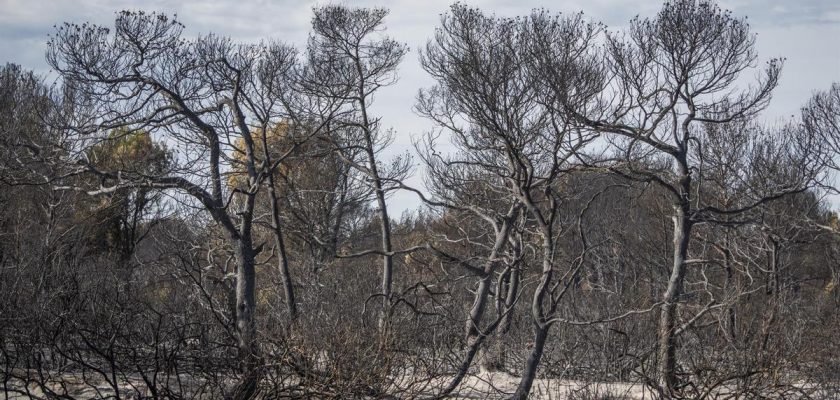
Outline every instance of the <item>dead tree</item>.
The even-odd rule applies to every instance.
[[[840,171],[836,156],[840,151],[840,82],[835,82],[829,89],[815,93],[806,105],[801,109],[801,127],[820,141],[821,153],[821,162],[832,172]],[[824,184],[823,188],[831,192],[837,192],[837,187]]]
[[[306,92],[319,101],[338,101],[340,106],[336,116],[330,123],[330,134],[321,138],[333,144],[337,153],[349,164],[365,177],[364,183],[375,197],[380,230],[380,248],[374,252],[382,257],[381,295],[384,299],[381,325],[385,323],[392,303],[393,269],[393,244],[390,219],[386,198],[395,187],[393,182],[402,180],[407,175],[410,166],[406,158],[397,158],[389,165],[385,165],[381,159],[381,151],[392,141],[391,132],[381,126],[380,119],[373,114],[370,108],[375,94],[383,87],[394,83],[397,79],[396,70],[407,50],[406,46],[389,37],[380,35],[388,11],[382,8],[368,9],[337,6],[315,7],[312,23],[313,31],[309,38],[308,55],[310,74],[304,85]]]
[[[724,216],[736,217],[762,204],[790,193],[802,192],[815,171],[807,154],[815,143],[807,137],[786,139],[774,146],[763,147],[762,140],[776,141],[766,129],[755,129],[749,141],[759,160],[750,175],[761,177],[761,164],[769,167],[771,159],[760,154],[764,150],[776,151],[775,157],[794,161],[801,169],[783,179],[759,178],[738,207],[722,208],[708,202],[698,193],[706,171],[707,158],[703,137],[715,135],[714,126],[751,119],[766,106],[778,81],[782,61],[774,58],[766,64],[755,86],[740,89],[736,82],[742,72],[753,68],[757,57],[754,48],[755,38],[745,20],[737,18],[708,1],[668,1],[653,19],[633,19],[626,34],[608,34],[606,47],[610,78],[602,96],[603,110],[578,108],[571,103],[566,109],[577,115],[577,120],[604,134],[615,154],[611,170],[629,178],[660,185],[670,194],[673,205],[673,260],[662,297],[658,337],[658,385],[663,395],[671,395],[677,388],[677,336],[699,316],[709,311],[709,305],[680,325],[677,305],[683,301],[685,275],[689,266],[703,262],[688,258],[693,229],[698,224],[723,222]],[[546,42],[549,46],[541,52],[545,73],[562,94],[568,83],[561,67],[552,65],[551,44]],[[720,141],[737,131],[722,129]]]
[[[596,137],[591,131],[580,129],[565,115],[560,96],[569,103],[587,103],[598,91],[600,84],[596,59],[589,49],[600,27],[587,23],[581,16],[557,17],[539,11],[526,18],[503,18],[485,15],[478,10],[455,4],[449,13],[443,16],[434,39],[428,43],[421,57],[422,66],[437,80],[437,86],[420,93],[417,109],[452,137],[457,153],[449,158],[439,154],[433,146],[427,153],[449,168],[462,170],[463,180],[484,179],[496,198],[505,198],[521,207],[537,237],[542,272],[531,305],[531,316],[534,326],[534,343],[523,370],[521,380],[513,398],[523,399],[528,396],[540,362],[551,325],[556,321],[556,310],[580,266],[580,257],[561,272],[556,246],[566,230],[561,225],[570,215],[564,214],[562,199],[556,187],[583,155],[583,148]],[[538,33],[557,43],[556,54],[566,62],[557,73],[566,73],[569,80],[564,93],[549,91],[540,75],[541,71],[533,52]],[[436,184],[456,189],[459,181],[442,181]]]
[[[125,11],[118,13],[113,30],[90,24],[65,24],[58,27],[48,42],[47,61],[73,91],[66,99],[76,110],[73,121],[65,127],[77,135],[64,159],[77,165],[75,174],[89,174],[98,177],[99,187],[76,187],[90,194],[107,193],[125,186],[177,191],[205,209],[223,229],[236,256],[236,323],[243,370],[246,378],[238,390],[238,396],[249,397],[256,389],[259,359],[255,320],[256,302],[255,258],[260,250],[253,241],[254,202],[268,171],[275,167],[257,158],[253,131],[277,124],[288,113],[274,90],[294,64],[294,51],[286,45],[270,42],[257,45],[237,44],[226,38],[212,35],[189,39],[182,38],[183,24],[164,15]],[[162,174],[148,175],[119,170],[99,170],[85,158],[85,148],[101,133],[119,128],[127,132],[144,130],[165,143],[175,152],[174,163]],[[244,189],[228,190],[224,176],[232,170],[245,171],[247,182]]]

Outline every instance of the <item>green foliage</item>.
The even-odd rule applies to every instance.
[[[115,252],[124,257],[128,257],[133,250],[140,229],[146,215],[160,200],[159,194],[145,188],[122,188],[99,198],[87,210],[89,214],[82,217],[93,217],[99,224],[90,237],[95,247],[110,252]],[[171,154],[162,144],[155,142],[147,131],[132,131],[125,129],[118,129],[110,132],[104,140],[88,150],[87,155],[93,166],[102,172],[146,176],[160,175],[172,164]]]
[[[111,131],[103,141],[89,149],[87,155],[94,166],[104,171],[129,172],[152,175],[165,171],[171,163],[171,155],[164,145],[154,141],[149,133],[145,131],[131,131],[124,128]]]

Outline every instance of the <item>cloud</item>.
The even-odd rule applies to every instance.
[[[77,0],[72,2],[60,0],[0,0],[0,60],[19,63],[25,67],[41,72],[48,71],[44,60],[45,42],[54,25],[64,21],[83,22],[87,21],[108,26],[112,24],[115,12],[124,9],[140,9],[175,14],[186,26],[186,34],[191,36],[210,32],[230,36],[238,41],[249,42],[270,38],[305,46],[312,5],[327,4],[332,0],[221,0],[213,1],[191,0],[110,0]],[[800,85],[816,83],[815,79],[802,77],[821,77],[820,83],[828,75],[840,80],[837,54],[839,46],[835,38],[840,37],[840,3],[835,0],[809,0],[791,3],[787,0],[721,0],[721,6],[732,10],[736,15],[748,17],[759,37],[758,43],[762,56],[786,55],[790,58],[784,79],[796,79]],[[404,79],[393,88],[385,90],[381,97],[385,122],[416,133],[424,126],[410,111],[416,90],[430,82],[418,65],[416,52],[433,34],[441,13],[447,12],[451,0],[360,0],[352,2],[354,6],[386,6],[392,10],[387,22],[389,35],[409,45],[411,49],[399,73]],[[569,13],[583,11],[589,17],[607,24],[613,29],[619,29],[636,14],[653,17],[661,5],[661,0],[640,0],[633,2],[614,0],[574,0],[552,3],[541,0],[466,0],[467,4],[507,16],[523,15],[538,7]],[[793,100],[782,103],[800,101],[800,95]],[[808,86],[803,92],[815,89]]]
[[[758,26],[795,26],[819,24],[840,24],[840,4],[835,0],[810,0],[795,2],[791,2],[787,0],[767,0],[765,1],[728,1],[722,2],[723,6],[740,15],[745,15]]]
[[[270,38],[305,46],[312,5],[341,2],[341,0],[306,1],[286,0],[182,0],[111,0],[0,0],[0,61],[17,63],[43,74],[48,71],[44,58],[47,37],[55,25],[65,21],[80,22],[87,21],[108,26],[112,24],[115,12],[124,9],[140,9],[175,14],[186,26],[186,34],[191,36],[210,32],[229,36],[238,41],[249,42]],[[720,5],[740,16],[746,16],[757,33],[759,54],[762,59],[778,56],[788,57],[781,84],[767,114],[768,120],[794,114],[814,90],[827,88],[833,80],[840,80],[840,5],[837,0],[807,0],[793,3],[788,0],[721,0]],[[360,0],[350,3],[355,6],[386,6],[392,11],[387,20],[388,34],[412,48],[400,68],[401,82],[380,92],[372,109],[382,117],[382,125],[396,129],[394,153],[410,149],[411,137],[430,129],[430,124],[411,111],[417,89],[431,85],[432,81],[421,69],[417,60],[417,51],[433,34],[441,13],[447,12],[452,0]],[[568,0],[560,3],[543,0],[464,0],[468,4],[506,16],[524,15],[539,7],[570,13],[584,11],[586,16],[606,24],[613,30],[620,29],[635,15],[654,17],[663,2],[659,0]]]

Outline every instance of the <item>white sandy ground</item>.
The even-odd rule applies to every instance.
[[[605,383],[552,379],[535,379],[530,398],[536,400],[566,400],[570,399],[629,400],[656,399],[656,395],[643,385],[631,383]],[[503,372],[483,372],[465,377],[457,392],[450,397],[454,399],[505,399],[515,391],[519,378]],[[113,390],[103,381],[96,389],[84,384],[80,377],[65,373],[61,379],[70,396],[77,399],[91,399],[113,396]],[[448,382],[448,377],[433,381],[414,396],[407,394],[406,398],[427,398],[433,395]],[[132,380],[121,385],[121,397],[128,399],[137,398],[137,388],[143,388],[142,380]],[[840,393],[822,393],[814,391],[810,393],[816,399],[840,399]],[[31,385],[30,389],[36,399],[47,397],[37,388]],[[214,399],[220,397],[211,393],[205,393],[194,397],[201,399]],[[23,395],[12,395],[6,399],[22,400],[30,398]],[[61,393],[61,385],[57,382],[49,386]],[[190,378],[182,375],[181,380],[188,388]],[[804,390],[808,385],[803,383],[800,387]],[[0,387],[0,396],[4,395]],[[141,397],[149,396],[148,392]]]
[[[537,400],[561,400],[570,398],[633,399],[650,399],[655,398],[641,385],[626,383],[586,383],[574,381],[551,379],[537,379],[532,390],[531,398]],[[458,390],[451,398],[458,399],[501,399],[514,392],[519,378],[503,372],[482,372],[465,378]],[[81,379],[68,374],[62,377],[70,396],[80,399],[97,398],[113,395],[113,391],[104,381],[95,389],[83,383]],[[448,378],[441,378],[425,388],[422,393],[417,393],[417,398],[429,397],[448,382]],[[122,384],[124,393],[132,393],[136,395],[135,387],[142,387],[142,381]],[[34,386],[30,386],[33,395],[38,397],[43,396],[42,391]],[[49,386],[62,393],[60,384],[56,383]],[[12,395],[9,399],[27,399],[22,395]],[[574,396],[574,394],[583,395],[598,395],[596,396]],[[127,394],[124,398],[133,398],[131,394]]]
[[[625,383],[603,383],[553,379],[536,379],[533,385],[530,398],[537,400],[562,400],[572,398],[617,400],[622,399],[631,400],[651,399],[655,398],[650,391],[641,384]],[[519,377],[502,372],[483,372],[466,377],[459,387],[458,392],[453,398],[460,399],[467,399],[506,398],[514,392],[519,382]]]

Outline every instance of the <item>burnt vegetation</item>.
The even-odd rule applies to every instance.
[[[274,40],[244,44],[216,34],[188,38],[180,21],[158,13],[118,12],[113,26],[63,23],[49,36],[47,61],[59,79],[53,85],[11,63],[0,68],[0,354],[0,391],[6,398],[266,398],[678,398],[835,398],[840,390],[840,227],[832,202],[840,141],[840,83],[818,91],[795,117],[770,125],[761,118],[783,71],[783,59],[760,59],[747,21],[707,1],[667,0],[657,15],[634,18],[624,30],[611,30],[581,14],[557,14],[542,10],[511,19],[456,3],[445,13],[418,57],[435,84],[419,90],[413,110],[429,120],[430,131],[416,137],[412,154],[394,155],[389,146],[402,129],[383,125],[375,103],[379,90],[394,83],[409,48],[386,34],[387,10],[328,6],[314,8],[309,42],[302,49]],[[396,219],[388,200],[396,190],[414,194],[419,208]],[[424,177],[422,188],[405,183],[412,174]]]

